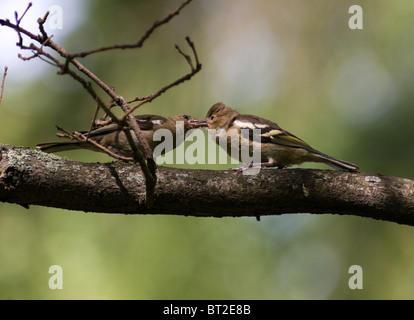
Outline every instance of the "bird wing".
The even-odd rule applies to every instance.
[[[262,142],[268,142],[277,144],[285,146],[292,147],[308,149],[312,149],[308,144],[299,138],[288,132],[284,130],[280,130],[276,129],[278,130],[271,130],[267,132],[265,132],[261,134]]]
[[[146,131],[152,130],[158,126],[164,124],[167,120],[167,118],[161,116],[155,115],[137,115],[135,117],[138,124],[141,130]],[[108,134],[114,132],[118,131],[122,128],[117,123],[113,123],[108,125],[92,130],[90,134],[91,137]],[[81,131],[80,133],[86,134],[88,131]]]
[[[292,134],[284,130],[275,123],[266,119],[261,118],[257,116],[251,115],[240,115],[233,119],[233,125],[237,126],[240,129],[249,129],[249,139],[253,140],[255,136],[254,129],[260,129],[260,137],[257,137],[256,141],[259,140],[263,143],[272,143],[276,144],[290,147],[303,148],[309,150],[313,150],[308,144],[299,138]]]
[[[136,120],[141,130],[155,130],[157,126],[162,125],[168,121],[168,119],[162,116],[156,115],[136,115]]]
[[[115,123],[113,123],[96,129],[91,130],[90,135],[90,137],[94,137],[96,136],[108,134],[116,131],[120,130],[121,127],[117,124]],[[88,131],[80,131],[81,134],[87,134]]]

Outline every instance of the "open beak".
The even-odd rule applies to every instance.
[[[207,121],[205,119],[201,120],[193,119],[195,120],[193,120],[189,122],[189,126],[192,128],[195,128],[208,127]]]

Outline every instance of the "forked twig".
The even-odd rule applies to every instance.
[[[124,113],[120,120],[125,120],[129,115],[144,104],[150,102],[171,88],[178,85],[183,82],[190,79],[197,73],[201,70],[202,66],[199,62],[197,54],[193,43],[189,37],[185,37],[187,42],[192,49],[196,64],[194,68],[191,57],[183,52],[178,45],[175,46],[179,53],[184,56],[191,69],[191,72],[185,75],[173,82],[162,88],[155,93],[147,97],[142,99],[139,103],[130,108],[130,110]]]
[[[15,13],[15,17],[17,29],[14,29],[17,31],[18,35],[19,41],[17,44],[19,47],[23,46],[23,39],[20,32],[19,27],[20,27],[20,23],[25,15],[32,5],[32,4],[33,3],[29,2],[27,7],[24,12],[20,18],[18,18],[18,14],[16,10]]]
[[[153,24],[136,43],[128,44],[115,45],[103,47],[69,55],[72,58],[82,58],[95,53],[102,52],[110,50],[119,49],[130,49],[141,48],[145,42],[155,30],[162,25],[167,23],[174,17],[179,14],[182,9],[193,0],[186,0],[176,9],[167,15],[167,16],[160,20],[155,21]]]
[[[91,139],[87,139],[89,138],[83,134],[78,132],[72,133],[69,132],[59,126],[55,127],[60,131],[64,133],[62,134],[57,133],[57,136],[64,138],[68,138],[72,140],[76,140],[80,142],[87,142],[102,150],[102,151],[106,153],[110,156],[116,159],[124,161],[133,161],[134,159],[130,157],[126,157],[118,154],[114,152],[95,141]]]
[[[42,35],[45,40],[46,42],[48,37],[46,31],[44,29],[44,24],[46,21],[50,13],[51,12],[47,11],[43,18],[39,18],[37,21],[39,25],[39,29]]]

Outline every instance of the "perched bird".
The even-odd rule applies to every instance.
[[[201,121],[195,121],[194,126],[201,127],[208,127],[211,134],[218,144],[221,137],[227,140],[226,150],[229,155],[237,158],[241,162],[241,152],[231,154],[232,150],[231,141],[236,139],[239,143],[237,147],[246,146],[252,151],[255,141],[260,143],[261,163],[250,163],[242,167],[233,169],[241,171],[247,168],[258,165],[265,167],[275,167],[282,168],[307,162],[319,162],[340,170],[355,171],[359,169],[355,164],[329,156],[314,149],[302,140],[281,128],[275,123],[254,115],[243,115],[219,102],[213,105],[208,111],[205,119]]]
[[[178,133],[177,130],[183,130],[182,135],[192,128],[191,123],[196,119],[187,115],[183,114],[178,116],[166,117],[155,115],[137,115],[135,117],[144,137],[152,150],[163,141],[153,140],[154,133],[159,129],[168,129],[172,134],[173,142],[163,153],[167,152],[177,147],[177,141],[176,137]],[[111,151],[119,155],[131,157],[133,155],[127,138],[120,125],[114,123],[94,129],[90,132],[89,139],[94,141],[105,147]],[[72,141],[47,143],[38,144],[35,148],[48,153],[52,153],[69,150],[78,149],[86,149],[94,151],[103,152],[101,149],[90,143],[85,141]],[[183,122],[182,126],[177,125],[178,120]],[[82,131],[81,134],[87,134],[87,131]],[[135,141],[139,146],[139,143],[136,139]],[[132,135],[135,140],[135,134]]]

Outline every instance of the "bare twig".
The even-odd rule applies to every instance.
[[[175,47],[180,54],[188,61],[186,62],[190,65],[192,72],[194,69],[194,68],[191,57],[183,52],[180,47],[176,44]]]
[[[18,14],[16,10],[15,13],[16,26],[19,27],[20,27],[20,23],[23,18],[32,5],[32,4],[33,3],[29,2],[27,7],[24,12],[20,18],[18,18]],[[23,46],[23,39],[19,30],[19,29],[20,28],[16,29],[16,30],[18,34],[19,42],[17,44],[19,47]]]
[[[182,9],[193,0],[186,0],[175,10],[170,13],[165,17],[162,20],[156,21],[153,24],[136,43],[130,44],[125,44],[108,46],[95,49],[78,53],[73,54],[69,57],[74,58],[78,58],[78,57],[82,58],[95,53],[102,52],[110,50],[119,49],[130,49],[141,48],[144,43],[156,29],[162,25],[167,23],[174,17],[179,14]]]
[[[192,49],[194,54],[194,57],[196,61],[196,66],[194,67],[190,56],[186,54],[181,50],[179,46],[175,46],[180,54],[184,56],[191,69],[191,72],[185,75],[173,82],[162,88],[154,94],[150,95],[142,100],[141,102],[130,108],[130,110],[121,117],[121,121],[125,119],[129,114],[133,112],[144,104],[150,102],[171,88],[178,85],[183,82],[190,79],[197,73],[201,70],[202,66],[199,62],[197,54],[193,43],[188,36],[186,38],[187,42]]]
[[[91,83],[84,79],[74,72],[68,68],[68,59],[63,63],[58,60],[51,55],[47,53],[42,49],[32,44],[28,47],[25,47],[22,42],[16,43],[20,48],[25,49],[29,49],[36,50],[38,54],[46,57],[53,61],[57,66],[60,70],[57,74],[69,74],[73,79],[82,84],[85,89],[99,105],[108,115],[112,117],[115,122],[119,122],[118,118],[108,109],[107,109],[106,105],[92,88]],[[19,35],[23,34],[31,39],[51,48],[62,56],[62,57],[66,58],[70,55],[66,51],[51,40],[45,41],[43,40],[43,36],[36,35],[20,27],[19,25],[11,23],[7,18],[6,20],[0,19],[0,26],[6,26],[17,31]]]
[[[106,153],[110,156],[116,159],[124,161],[132,161],[135,160],[131,157],[126,157],[118,154],[103,146],[97,142],[92,139],[89,139],[84,135],[80,133],[77,132],[73,135],[80,141],[82,141],[87,142],[92,144]]]
[[[27,7],[26,8],[24,12],[20,18],[18,18],[18,14],[16,10],[15,13],[15,18],[18,26],[25,15],[32,5],[32,4],[33,3],[29,2]]]
[[[39,25],[39,29],[42,35],[45,40],[45,42],[48,37],[47,34],[44,29],[44,24],[50,13],[51,12],[47,11],[43,18],[39,18],[37,21]]]
[[[7,75],[8,68],[9,67],[5,66],[2,80],[0,91],[0,104],[1,102],[3,97],[3,93],[4,89],[5,79]]]
[[[58,131],[61,131],[65,134],[63,135],[57,135],[60,137],[66,137],[72,139],[72,140],[75,139],[74,135],[72,135],[72,134],[61,127],[57,125],[56,126],[56,127]]]
[[[113,122],[111,118],[110,118],[106,120],[104,119],[106,118],[99,118],[101,119],[96,119],[94,122],[95,126],[99,127],[111,124]]]
[[[74,79],[80,83],[99,105],[114,121],[120,123],[117,117],[107,108],[105,104],[93,89],[90,82],[87,81],[81,77],[76,73],[69,68],[65,68],[65,64],[64,64],[50,54],[44,51],[42,47],[38,47],[32,43],[29,48],[36,51],[40,55],[44,56],[54,62],[56,66],[60,68],[60,74],[68,74]],[[53,43],[54,41],[48,40],[49,43]]]
[[[93,118],[93,119],[91,122],[90,128],[88,131],[87,135],[87,139],[88,139],[93,128],[97,126],[97,120],[96,122],[97,115],[99,111],[100,107],[99,104],[97,104]],[[113,100],[112,99],[108,105],[108,109],[110,109],[112,104],[113,104]],[[107,114],[105,113],[103,117],[104,121],[107,117]],[[114,90],[114,87],[111,87],[112,90]],[[110,123],[112,120],[109,121],[109,122]],[[102,126],[102,122],[101,125],[99,126]]]
[[[53,37],[53,35],[49,37],[41,44],[40,48],[37,47],[33,44],[29,44],[31,45],[29,47],[23,46],[21,46],[21,48],[26,50],[31,49],[33,54],[32,56],[27,57],[23,57],[23,55],[19,53],[18,57],[24,61],[26,61],[30,60],[34,58],[38,58],[47,63],[55,67],[59,67],[55,59],[52,59],[50,55],[46,57],[55,62],[53,63],[44,58],[43,56],[47,56],[44,53],[43,48],[45,44],[48,41]]]
[[[72,133],[69,132],[59,126],[55,126],[58,130],[63,132],[63,134],[57,134],[57,136],[64,138],[68,138],[72,140],[76,140],[82,142],[87,142],[95,146],[112,157],[119,160],[126,161],[131,161],[135,160],[131,157],[126,157],[113,152],[109,149],[103,146],[97,142],[91,139],[90,139],[85,135],[78,132]]]
[[[88,140],[91,132],[96,125],[96,119],[98,112],[100,108],[99,109],[99,104],[96,105],[98,106],[96,106],[94,114],[93,119],[91,122],[91,124],[86,136],[87,141]]]
[[[199,61],[197,53],[195,47],[194,43],[192,42],[188,36],[187,35],[186,40],[187,42],[191,48],[196,61],[196,68],[201,68],[201,65]]]

